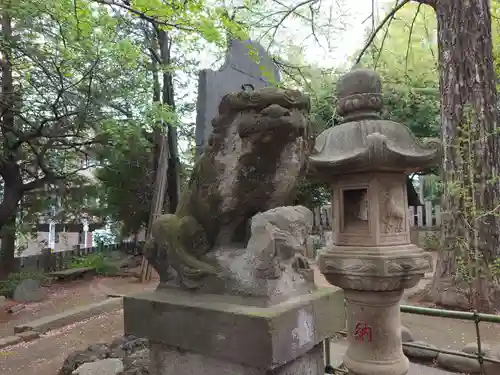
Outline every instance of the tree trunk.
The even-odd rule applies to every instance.
[[[156,58],[157,54],[158,46],[158,42],[156,34],[153,29],[151,51],[151,61],[153,80],[153,97],[152,99],[154,104],[158,104],[161,103],[161,88],[159,76],[159,63]],[[154,151],[153,170],[156,175],[158,168],[159,164],[160,150],[161,140],[163,136],[164,130],[161,126],[156,126],[153,133],[154,147]]]
[[[19,271],[17,270],[15,259],[16,225],[16,220],[17,208],[23,195],[22,188],[22,182],[18,173],[17,178],[17,185],[12,185],[11,181],[13,178],[12,174],[5,173],[5,169],[1,167],[0,172],[4,179],[4,194],[2,203],[0,205],[0,236],[1,240],[0,253],[0,280],[6,279],[11,273]],[[17,172],[18,168],[14,168]]]
[[[16,226],[16,214],[19,203],[23,196],[22,182],[18,167],[16,164],[7,163],[0,167],[0,175],[2,175],[4,181],[3,188],[3,199],[0,205],[0,236],[1,240],[0,253],[0,280],[7,278],[9,274],[18,271],[16,267],[15,256]]]
[[[7,221],[3,226],[0,233],[1,240],[0,253],[0,280],[4,280],[12,273],[18,271],[17,266],[15,259],[16,241],[16,213],[14,213]]]
[[[13,162],[4,162],[0,162],[0,175],[3,180],[3,198],[0,204],[0,231],[4,225],[8,224],[12,216],[15,215],[19,204],[24,194],[22,180],[19,168],[17,164]]]
[[[436,0],[433,5],[437,16],[440,75],[442,139],[444,148],[443,154],[442,241],[438,262],[430,294],[435,303],[451,307],[463,306],[465,302],[471,303],[470,307],[484,311],[490,311],[494,308],[488,265],[499,252],[499,223],[494,210],[499,201],[500,185],[497,176],[500,166],[500,156],[497,142],[496,92],[492,53],[491,18],[488,0],[461,1],[449,0]],[[464,262],[467,267],[458,267]]]
[[[163,126],[157,126],[154,131],[154,137],[155,147],[153,168],[154,172],[154,188],[150,208],[150,212],[146,237],[148,237],[150,232],[151,226],[153,222],[163,211],[162,209],[165,203],[164,192],[165,188],[161,186],[161,181],[165,177],[161,175],[165,173],[162,166],[165,151],[163,150],[165,141],[164,129]],[[157,57],[156,52],[158,49],[158,42],[157,33],[153,31],[152,40],[152,53],[151,57],[153,73],[153,103],[161,103],[161,89]],[[158,194],[162,197],[160,202]]]
[[[172,124],[167,124],[168,157],[167,180],[168,212],[175,213],[178,204],[180,192],[179,171],[179,163],[177,139],[178,138],[176,126]],[[175,110],[175,105],[173,85],[173,77],[172,73],[169,69],[171,64],[171,42],[166,31],[158,29],[158,38],[160,49],[160,54],[163,66],[163,80],[162,97],[163,105],[168,105],[172,111]]]
[[[0,58],[1,66],[1,85],[0,106],[3,154],[0,158],[0,175],[3,180],[3,196],[0,205],[0,232],[2,240],[0,254],[0,279],[6,278],[11,272],[16,271],[14,255],[15,251],[15,238],[16,210],[24,192],[22,178],[16,159],[15,153],[11,151],[11,134],[7,129],[13,129],[15,125],[13,108],[14,106],[14,91],[11,54],[10,44],[12,40],[12,24],[10,16],[7,9],[3,9],[1,15],[2,45]]]

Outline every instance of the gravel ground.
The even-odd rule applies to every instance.
[[[72,308],[105,300],[110,293],[117,294],[132,294],[137,293],[143,290],[154,289],[158,282],[155,277],[150,283],[142,284],[134,277],[114,278],[96,277],[90,281],[83,280],[61,283],[56,283],[46,288],[47,290],[48,298],[40,303],[33,303],[26,305],[25,309],[13,315],[6,315],[7,319],[2,321],[0,315],[0,337],[12,335],[14,326],[32,321],[41,317],[57,314]]]
[[[80,349],[85,349],[89,344],[100,342],[110,342],[114,339],[123,335],[123,317],[121,309],[117,311],[97,316],[87,320],[57,330],[51,331],[37,340],[28,343],[24,343],[9,347],[0,350],[0,375],[56,375],[65,359],[71,353]]]
[[[0,359],[0,374],[5,375],[56,375],[66,357],[75,350],[84,349],[92,343],[101,342],[109,343],[123,334],[123,317],[121,309],[111,313],[105,314],[50,332],[39,339],[30,343],[21,344],[0,350],[0,356],[4,358]],[[408,375],[447,375],[451,373],[438,369],[412,363]],[[345,341],[340,341],[331,344],[331,363],[337,365],[341,363],[346,347]]]
[[[20,344],[0,351],[0,375],[29,375],[35,373],[39,375],[55,375],[68,354],[76,350],[83,349],[92,343],[101,342],[110,342],[115,338],[123,334],[123,319],[121,310],[112,313],[104,314],[59,330],[50,332],[34,342]],[[474,324],[470,322],[414,315],[403,314],[402,318],[403,322],[413,333],[417,340],[424,340],[442,348],[448,348],[461,349],[465,344],[475,341],[475,331]],[[93,302],[104,298],[109,291],[113,290],[118,293],[134,293],[146,288],[151,288],[155,287],[155,282],[145,286],[134,280],[120,279],[97,279],[90,282],[85,282],[69,288],[73,292],[66,292],[71,298],[61,298],[66,304],[64,308],[58,303],[48,304],[54,307],[41,307],[36,314],[40,316],[46,315],[52,309],[60,311],[85,302],[89,299]],[[500,325],[481,324],[482,342],[500,342]],[[408,375],[444,375],[449,373],[440,370],[418,365],[413,365]],[[342,356],[346,345],[340,341],[336,346],[332,344],[332,362]],[[325,286],[329,285],[317,270],[315,270],[316,281],[319,286]],[[412,293],[421,289],[431,280],[428,275]],[[19,319],[32,320],[25,317]],[[407,303],[412,304],[411,299]],[[410,297],[407,293],[405,298]]]

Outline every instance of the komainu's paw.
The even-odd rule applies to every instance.
[[[310,270],[310,267],[308,259],[302,255],[298,254],[296,255],[295,255],[292,261],[292,266],[294,270],[298,272],[301,271],[306,270]]]

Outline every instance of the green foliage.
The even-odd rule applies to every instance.
[[[91,215],[96,214],[98,189],[91,176],[82,174],[84,170],[97,166],[94,154],[107,146],[123,142],[127,135],[140,132],[144,117],[150,116],[150,97],[151,83],[147,74],[148,68],[142,40],[133,34],[138,28],[129,17],[118,16],[107,7],[83,0],[50,0],[46,2],[28,0],[1,4],[4,25],[10,23],[12,34],[4,27],[0,48],[1,56],[10,55],[9,64],[3,65],[3,77],[9,78],[9,69],[15,82],[12,89],[3,89],[1,113],[12,113],[12,122],[5,115],[1,122],[0,157],[8,162],[2,164],[0,172],[3,176],[10,164],[19,167],[19,177],[23,182],[22,188],[3,181],[3,189],[21,189],[17,208],[18,216],[15,233],[22,245],[29,240],[31,229],[40,221],[40,214],[68,223],[80,222],[82,212]],[[16,202],[1,201],[0,206],[9,206],[9,210],[2,209],[0,227],[6,223],[5,217],[12,215]],[[13,257],[14,248],[2,252],[2,257]],[[87,164],[82,163],[83,158],[87,159]]]
[[[439,103],[439,92],[434,82],[427,88],[423,85],[426,81],[422,78],[409,80],[405,79],[400,73],[401,66],[397,67],[394,61],[389,60],[392,64],[387,65],[385,69],[376,69],[381,72],[384,83],[384,106],[382,118],[402,123],[407,126],[419,138],[438,137],[440,130]],[[311,119],[316,127],[315,132],[317,135],[329,127],[339,124],[341,119],[336,113],[336,81],[344,73],[340,71],[326,71],[313,67],[304,67],[300,51],[293,50],[290,62],[283,63],[284,75],[284,86],[297,86],[311,96]],[[311,207],[316,207],[328,203],[330,196],[329,188],[325,185],[306,180],[300,184],[297,199],[298,203]],[[363,65],[371,65],[366,60]],[[426,80],[430,80],[430,76],[426,76]],[[426,69],[425,74],[429,73]]]
[[[427,201],[431,202],[435,205],[439,205],[441,201],[442,191],[442,186],[441,177],[437,175],[424,175],[426,176],[421,176],[424,190],[424,195]]]
[[[496,258],[491,264],[490,267],[493,275],[497,284],[500,284],[500,258]]]
[[[117,134],[123,133],[124,128],[122,123],[119,131],[114,131],[118,125],[113,118],[114,107],[123,107],[118,102],[131,96],[138,98],[145,87],[143,77],[133,73],[141,68],[140,49],[136,40],[125,32],[126,23],[111,14],[102,6],[96,7],[87,1],[76,1],[68,0],[51,0],[44,2],[28,1],[11,3],[7,11],[12,18],[13,32],[11,37],[7,36],[9,45],[2,45],[4,50],[11,49],[13,56],[12,72],[19,79],[14,90],[20,101],[19,110],[14,112],[16,127],[4,152],[19,151],[17,157],[27,163],[26,168],[31,165],[55,175],[72,175],[81,168],[78,152],[87,151],[101,141],[97,137],[101,132]]]
[[[402,123],[407,126],[419,138],[436,137],[440,136],[440,95],[438,85],[437,56],[437,25],[434,10],[430,7],[422,7],[414,3],[409,3],[396,13],[395,18],[383,27],[363,57],[360,65],[377,70],[382,75],[384,87],[384,107],[383,118]],[[388,3],[386,11],[392,8]]]
[[[30,279],[36,280],[42,283],[48,282],[47,276],[40,272],[23,271],[18,273],[11,273],[6,280],[0,280],[0,296],[4,296],[11,299],[16,288],[21,282],[25,280]]]
[[[424,88],[438,88],[437,51],[437,23],[434,10],[430,7],[420,6],[414,2],[410,2],[397,12],[394,19],[385,25],[378,34],[362,59],[361,64],[375,69],[393,84]],[[394,4],[387,4],[387,11],[391,10]],[[372,33],[370,28],[366,33]]]
[[[188,46],[201,40],[221,46],[226,44],[226,32],[243,38],[247,35],[243,27],[230,18],[224,8],[213,6],[202,1],[170,3],[153,0],[117,3],[113,7],[99,1],[77,0],[49,0],[45,2],[28,0],[2,4],[2,17],[12,25],[12,33],[4,32],[0,47],[3,56],[10,55],[10,68],[15,79],[13,98],[3,99],[2,104],[14,114],[14,125],[2,123],[4,138],[0,156],[17,164],[21,169],[21,176],[27,184],[24,192],[53,183],[67,213],[71,205],[82,206],[82,198],[97,197],[96,189],[68,189],[68,184],[79,185],[77,173],[81,169],[80,156],[89,155],[94,165],[99,164],[92,158],[109,148],[126,148],[130,138],[138,138],[143,130],[151,131],[162,121],[176,126],[179,122],[176,110],[152,100],[153,85],[151,60],[153,53],[154,33],[161,30],[170,32],[170,41],[181,42]],[[23,207],[23,223],[34,222],[38,219],[32,213],[44,211],[49,200],[38,197],[25,200]],[[186,71],[193,68],[181,52],[176,60],[166,61],[159,71]],[[81,195],[76,199],[70,198],[69,192]]]
[[[112,263],[109,254],[99,252],[92,254],[75,258],[71,263],[70,268],[93,268],[98,275],[108,276],[115,274],[118,270],[117,266]]]
[[[497,202],[482,199],[496,193],[499,180],[494,176],[490,176],[485,180],[481,178],[477,168],[484,168],[485,161],[480,149],[487,138],[497,134],[486,133],[488,125],[476,122],[478,116],[475,108],[470,105],[465,105],[461,110],[459,122],[454,130],[453,138],[446,134],[448,145],[453,151],[452,156],[449,160],[453,162],[452,167],[444,170],[443,189],[444,211],[448,213],[443,224],[445,235],[442,239],[442,248],[450,258],[455,260],[453,272],[454,285],[468,300],[470,307],[480,311],[491,311],[495,303],[494,296],[490,294],[490,290],[498,289],[497,265],[495,261],[498,256],[497,235],[491,231],[498,219],[498,209]],[[449,163],[444,167],[450,167]]]
[[[490,3],[491,8],[492,20],[492,28],[493,48],[494,66],[497,77],[500,76],[500,0],[494,0]],[[497,91],[500,87],[497,83]]]
[[[440,133],[440,112],[439,93],[437,89],[425,89],[415,88],[408,86],[394,86],[386,85],[384,92],[384,107],[383,118],[404,124],[409,127],[415,136],[419,138],[439,137]],[[386,76],[384,80],[391,81],[391,76]]]
[[[105,247],[113,244],[116,242],[116,238],[111,233],[93,232],[93,240],[96,244],[96,248],[97,247],[99,251],[104,251]]]
[[[310,179],[304,178],[299,184],[298,191],[294,203],[298,205],[302,205],[311,209],[327,204],[330,200],[331,194],[329,187],[325,184],[313,181]]]
[[[434,10],[430,7],[421,7],[414,2],[406,5],[396,13],[395,19],[380,32],[362,60],[362,65],[375,68],[384,76],[386,83],[386,92],[393,89],[387,90],[387,86],[397,85],[397,93],[386,93],[385,99],[387,108],[394,108],[387,118],[404,123],[419,137],[440,136],[440,131],[438,78],[437,61],[438,54],[437,41],[437,24]],[[490,3],[492,18],[493,53],[494,57],[495,71],[500,75],[500,57],[500,1],[495,0]],[[434,174],[424,186],[424,192],[426,199],[436,203],[440,203],[442,190],[440,176]],[[396,95],[395,101],[408,102],[407,106],[392,105],[394,95]]]
[[[423,249],[427,251],[436,251],[439,249],[439,245],[440,237],[439,233],[431,232],[429,232],[424,235]]]
[[[101,204],[99,216],[108,218],[113,222],[120,223],[120,236],[127,237],[133,235],[147,228],[154,190],[155,174],[153,167],[155,152],[155,147],[145,136],[131,138],[128,144],[134,144],[138,147],[115,148],[112,153],[106,155],[106,162],[95,172],[100,184],[100,200]],[[190,175],[191,168],[189,164],[181,163],[180,175],[181,189],[185,187]],[[164,205],[169,205],[166,197]]]
[[[455,272],[454,279],[457,283],[462,284],[469,285],[473,282],[474,278],[470,271],[470,267],[469,264],[471,263],[462,256],[457,256],[455,259],[456,264],[456,268]]]
[[[193,112],[194,107],[184,102],[174,106],[174,100],[165,94],[165,85],[168,80],[161,73],[171,74],[175,79],[176,89],[185,85],[178,75],[180,71],[183,75],[197,73],[198,62],[193,60],[186,51],[194,52],[207,47],[207,43],[221,47],[225,46],[227,33],[245,39],[247,35],[243,26],[232,19],[224,7],[215,7],[202,1],[197,1],[186,3],[166,3],[162,1],[141,0],[130,3],[121,3],[119,7],[142,19],[141,23],[132,22],[135,39],[142,40],[141,55],[145,62],[140,73],[150,85],[146,89],[150,92],[142,97],[148,99],[145,105],[139,106],[141,113],[130,109],[126,114],[129,122],[132,113],[136,118],[141,118],[141,131],[124,133],[118,129],[119,137],[114,133],[118,130],[112,121],[106,130],[107,137],[113,140],[113,147],[100,150],[101,167],[97,174],[101,186],[100,199],[102,203],[101,214],[120,224],[122,235],[127,236],[146,228],[149,219],[155,179],[155,159],[158,149],[158,137],[166,124],[176,132],[179,140],[192,143],[194,124],[184,125],[179,118]],[[192,162],[191,150],[184,152],[170,149],[171,157],[180,161],[181,187],[189,168],[181,168],[186,162]],[[168,46],[160,45],[163,40],[168,40]]]
[[[412,132],[419,138],[438,137],[440,132],[440,116],[439,91],[435,88],[427,88],[413,87],[409,85],[394,84],[395,79],[390,74],[390,72],[386,72],[382,77],[384,81],[384,90],[383,94],[384,102],[384,106],[382,116],[383,119],[399,122],[409,127]],[[334,75],[327,77],[321,77],[321,82],[315,89],[314,95],[312,95],[312,103],[311,116],[317,127],[318,133],[342,120],[336,115],[335,108],[337,100],[335,96],[335,80],[340,76]]]
[[[127,145],[134,145],[134,147],[116,147],[112,153],[106,154],[107,161],[103,165],[96,173],[101,185],[101,217],[108,217],[113,221],[122,222],[121,235],[129,235],[138,232],[147,226],[153,193],[154,181],[153,159],[154,151],[153,145],[143,137],[131,137]]]
[[[323,131],[339,122],[340,120],[336,113],[336,106],[335,85],[334,76],[329,77],[321,77],[321,82],[315,90],[313,95],[311,95],[311,119],[315,125],[316,129],[315,130],[317,136]]]
[[[313,243],[313,247],[314,253],[315,253],[323,247],[323,245],[321,241],[322,240],[315,240]]]

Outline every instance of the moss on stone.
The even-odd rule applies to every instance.
[[[190,179],[187,190],[183,193],[175,215],[163,215],[154,223],[152,232],[156,252],[164,251],[166,255],[156,254],[156,259],[167,259],[168,264],[176,270],[180,282],[187,287],[196,287],[204,276],[217,274],[216,268],[204,260],[204,255],[213,248],[223,232],[231,241],[242,235],[238,231],[255,213],[286,204],[289,200],[288,195],[271,200],[276,190],[276,172],[280,166],[282,151],[292,142],[298,142],[302,145],[295,151],[301,154],[292,156],[303,163],[300,167],[302,173],[306,162],[310,139],[310,123],[307,116],[310,105],[309,98],[297,91],[268,88],[250,93],[231,94],[224,97],[219,107],[219,115],[213,120],[213,134],[194,170]],[[227,156],[225,148],[233,135],[239,136],[240,141],[249,143],[245,151],[233,149],[234,156],[237,160],[237,178],[233,181],[224,181],[221,175],[226,167],[219,162],[221,156]],[[256,122],[246,124],[248,129],[239,128],[239,123],[246,113],[251,113]],[[221,197],[221,191],[229,192],[233,197]],[[222,207],[222,201],[232,201],[230,207]],[[165,267],[165,261],[157,262],[155,267]],[[166,272],[158,270],[160,276],[168,277]]]

